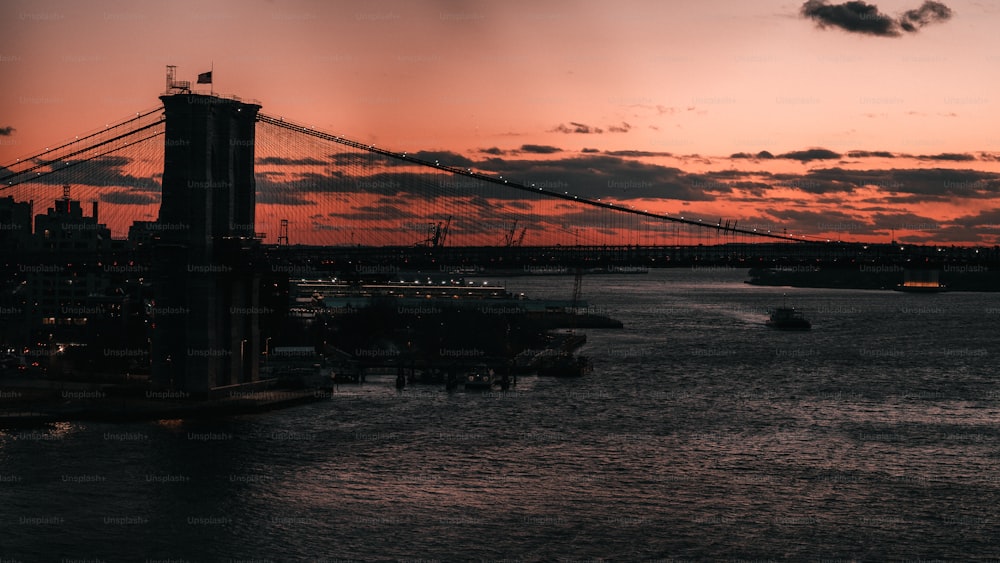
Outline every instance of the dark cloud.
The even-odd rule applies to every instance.
[[[817,148],[799,151],[793,151],[776,156],[778,158],[798,160],[806,162],[813,160],[820,160],[837,159],[842,156],[838,153],[825,149]]]
[[[617,151],[605,151],[604,154],[612,156],[633,157],[666,157],[673,156],[672,153],[666,152],[643,151],[637,150],[619,150]],[[583,152],[588,152],[585,148]],[[597,152],[596,150],[592,152]]]
[[[115,186],[126,187],[141,191],[160,192],[160,183],[152,177],[137,177],[122,171],[122,167],[131,163],[133,159],[123,156],[109,155],[86,160],[62,160],[52,166],[53,171],[28,180],[22,183],[29,183],[47,185],[65,185],[99,187],[110,187]]]
[[[975,155],[964,153],[941,153],[936,155],[921,155],[915,158],[922,160],[958,161],[975,161],[976,159]]]
[[[935,231],[940,229],[940,223],[933,218],[908,212],[889,211],[885,212],[876,213],[872,215],[873,222],[878,228],[884,232],[895,230],[912,230]]]
[[[497,156],[505,154],[505,151],[497,147],[489,147],[491,148],[479,149],[478,153],[479,152],[485,154],[497,155]]]
[[[912,9],[905,12],[901,15],[899,20],[900,26],[904,31],[913,32],[931,23],[937,23],[944,22],[950,19],[952,15],[952,10],[945,5],[939,2],[928,0],[917,9]]]
[[[579,152],[584,153],[599,153],[600,151],[599,149],[593,148],[584,148]]]
[[[560,152],[563,150],[554,146],[547,145],[525,144],[518,149],[522,152],[538,154],[550,154]]]
[[[114,191],[116,192],[103,193],[98,197],[99,201],[122,205],[142,205],[155,204],[160,202],[160,198],[154,195],[142,192],[128,191]]]
[[[404,209],[405,201],[402,205],[391,201],[381,201],[374,205],[359,206],[351,208],[349,212],[342,213],[336,212],[330,212],[326,216],[357,220],[387,220],[420,219],[422,215],[417,215]]]
[[[895,158],[896,155],[890,152],[886,151],[859,151],[849,151],[847,154],[848,157],[855,158],[867,158],[872,157],[891,158]]]
[[[801,8],[801,14],[805,17],[812,19],[818,23],[820,27],[837,27],[847,31],[880,36],[898,36],[897,23],[891,17],[880,12],[877,6],[856,0],[834,5],[827,4],[826,0],[808,0]]]
[[[966,169],[958,170],[939,168],[932,169],[908,169],[891,171],[892,178],[902,185],[897,191],[903,193],[932,195],[971,198],[995,198],[1000,192],[1000,176],[994,173]]]
[[[772,159],[776,157],[768,151],[761,151],[753,155],[752,153],[742,152],[731,154],[729,158],[736,159]]]
[[[16,129],[11,126],[7,126],[3,127],[0,127],[0,136],[9,136],[13,134],[16,130]]]
[[[567,134],[599,134],[604,133],[602,129],[584,124],[570,121],[569,126],[561,123],[549,132],[555,132]]]
[[[852,176],[842,175],[826,170],[812,171],[806,174],[775,174],[770,177],[775,187],[789,188],[812,194],[848,193],[860,186]],[[835,171],[842,171],[839,169],[831,169]]]
[[[330,154],[327,164],[331,167],[337,168],[360,167],[364,168],[385,167],[401,167],[414,166],[411,162],[386,155],[376,153],[348,151]],[[436,162],[443,166],[462,167],[470,167],[474,162],[467,157],[458,153],[450,151],[425,151],[408,152],[402,153],[409,157],[432,163]],[[491,154],[503,154],[502,150],[496,147],[489,149],[480,149],[480,152]]]
[[[844,211],[810,211],[799,208],[787,208],[778,210],[772,210],[771,213],[777,221],[772,221],[783,226],[793,233],[822,233],[833,234],[837,239],[836,234],[851,235],[866,234],[871,235],[879,231],[877,226],[865,219]]]
[[[278,189],[268,189],[266,185],[264,190],[260,188],[262,183],[258,178],[257,185],[257,191],[255,199],[257,204],[272,204],[297,206],[316,205],[316,202],[307,198],[302,194]]]
[[[779,174],[767,175],[774,186],[788,187],[812,194],[848,193],[865,186],[877,188],[881,196],[867,202],[897,205],[952,200],[956,198],[983,199],[995,198],[1000,192],[1000,175],[973,170],[931,169],[849,170],[839,168],[816,169],[804,174]]]
[[[295,159],[297,158],[290,158],[269,156],[269,157],[258,158],[255,163],[262,165],[277,165],[282,166],[305,165],[325,165],[328,163],[318,159],[310,157]]]
[[[944,22],[951,18],[953,12],[944,4],[930,0],[925,1],[919,8],[906,11],[897,18],[882,13],[876,5],[857,0],[853,0],[839,4],[830,4],[825,0],[808,0],[801,7],[801,16],[814,20],[821,28],[834,27],[850,32],[885,37],[898,37],[904,32],[912,33],[929,24]]]
[[[418,152],[406,153],[407,156],[432,163],[438,162],[443,166],[459,167],[464,168],[470,167],[474,165],[474,161],[461,154],[449,151],[416,151]],[[401,163],[404,161],[395,161],[395,158],[390,160]]]
[[[553,190],[596,199],[613,193],[617,199],[661,198],[694,201],[703,201],[715,198],[697,186],[700,176],[686,173],[677,168],[662,166],[616,156],[587,153],[581,156],[544,161],[491,159],[478,163],[477,168],[528,185],[534,184]]]
[[[631,129],[631,125],[627,122],[623,122],[619,125],[613,125],[608,127],[608,132],[619,133],[623,133],[627,132]]]
[[[402,162],[377,153],[343,152],[328,155],[329,160],[328,165],[335,167],[365,166],[390,165]]]

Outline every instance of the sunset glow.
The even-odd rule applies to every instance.
[[[959,0],[911,25],[903,14],[917,6],[901,0],[880,3],[880,27],[853,27],[795,2],[606,3],[549,2],[513,7],[489,2],[248,2],[123,4],[107,2],[14,2],[0,8],[6,31],[0,38],[0,70],[7,86],[0,94],[0,163],[7,165],[65,140],[157,105],[166,65],[177,65],[179,79],[190,80],[212,68],[214,81],[194,89],[259,100],[265,113],[393,151],[414,153],[446,164],[641,209],[818,238],[856,241],[994,245],[1000,243],[1000,135],[997,128],[998,7]],[[566,241],[600,245],[606,238],[580,209],[496,190],[469,196],[443,178],[428,176],[430,191],[391,190],[399,175],[428,173],[411,167],[374,168],[335,157],[346,152],[318,142],[295,145],[259,124],[257,230],[273,243],[281,218],[289,219],[292,242],[379,245],[411,237],[416,244],[449,215],[455,245],[477,223],[476,244],[498,244],[527,226],[524,245]],[[121,161],[105,160],[114,177],[140,178],[130,183],[74,184],[74,197],[100,199],[103,219],[120,238],[133,220],[156,220],[160,164],[153,144]],[[611,238],[666,244],[652,226],[625,218]],[[62,179],[5,194],[36,201],[35,214],[61,193]],[[430,193],[449,205],[429,205]]]

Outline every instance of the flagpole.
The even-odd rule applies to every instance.
[[[210,90],[210,94],[214,96],[214,59],[211,63],[210,75],[211,79],[210,83],[211,85]]]

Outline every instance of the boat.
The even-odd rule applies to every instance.
[[[812,327],[810,321],[805,318],[801,312],[792,307],[784,306],[775,308],[771,312],[770,317],[766,323],[770,327],[783,330],[808,330]]]
[[[464,386],[465,390],[490,390],[494,382],[494,371],[482,363],[473,367],[466,375]]]

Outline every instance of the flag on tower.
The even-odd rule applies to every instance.
[[[212,84],[212,71],[202,73],[198,75],[197,82],[199,84]]]

